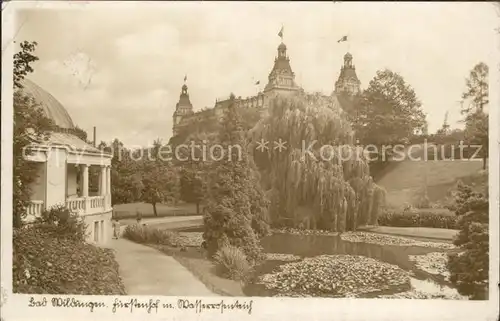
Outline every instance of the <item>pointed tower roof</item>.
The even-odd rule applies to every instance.
[[[290,64],[290,60],[286,53],[287,47],[282,41],[277,49],[278,53],[277,57],[275,57],[274,65],[268,77],[268,83],[263,91],[268,91],[276,87],[286,89],[284,88],[293,89],[299,89],[295,82],[295,75],[292,69]]]
[[[174,115],[185,115],[193,112],[193,107],[191,102],[190,101],[188,90],[188,86],[184,83],[181,89],[181,93],[179,99],[179,100],[176,105],[176,109],[174,113]]]
[[[356,72],[355,67],[352,61],[354,57],[348,51],[344,56],[344,63],[341,68],[339,77],[335,84],[335,92],[338,93],[345,92],[356,93],[360,91],[360,82],[357,76]]]
[[[339,77],[339,81],[341,77],[342,78],[346,80],[348,79],[352,79],[358,82],[359,82],[355,69],[355,67],[352,62],[353,56],[348,51],[344,56],[344,64],[341,68],[341,72]]]

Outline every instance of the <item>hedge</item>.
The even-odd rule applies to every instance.
[[[173,232],[153,227],[144,226],[137,224],[132,225],[128,225],[123,233],[123,237],[134,242],[144,244],[155,244],[166,245],[176,247],[180,245],[180,239],[178,233]]]
[[[421,209],[417,212],[389,212],[381,213],[378,218],[378,225],[382,226],[403,227],[426,227],[435,228],[458,229],[457,220],[457,216],[444,211],[440,213],[429,209],[429,211],[425,211]]]

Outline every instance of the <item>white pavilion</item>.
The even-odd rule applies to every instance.
[[[51,95],[30,80],[25,80],[23,84],[23,92],[33,97],[36,103],[40,105],[46,117],[52,120],[59,130],[50,133],[46,140],[36,142],[30,148],[31,152],[26,155],[26,159],[37,164],[39,176],[31,188],[32,192],[31,203],[27,210],[27,221],[33,221],[35,217],[40,216],[43,210],[59,205],[63,205],[82,216],[87,226],[88,241],[97,244],[103,244],[111,239],[111,230],[112,207],[111,198],[111,155],[100,150],[71,133],[76,128],[64,106]]]

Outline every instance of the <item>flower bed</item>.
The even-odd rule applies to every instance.
[[[378,225],[382,226],[401,227],[427,227],[436,228],[457,229],[457,221],[458,217],[452,212],[445,209],[439,211],[432,209],[425,211],[421,209],[416,212],[405,212],[401,213],[393,212],[386,212],[379,215],[378,220]]]
[[[444,276],[445,280],[449,279],[450,274],[447,267],[448,259],[447,253],[443,252],[433,252],[425,255],[410,255],[409,258],[410,261],[414,262],[417,268],[431,274]]]
[[[275,291],[278,296],[299,296],[344,297],[381,291],[403,286],[409,287],[410,278],[409,273],[396,266],[363,256],[343,255],[323,255],[312,258],[307,258],[299,262],[288,263],[279,267],[280,271],[260,277],[258,283],[263,284],[268,289]]]
[[[448,249],[454,249],[456,248],[453,244],[436,242],[429,242],[419,241],[407,238],[374,233],[362,232],[346,232],[341,234],[341,239],[345,241],[354,242],[359,242],[375,244],[383,245],[406,246],[414,246],[431,248]]]

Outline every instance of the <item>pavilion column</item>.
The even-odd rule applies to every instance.
[[[88,197],[89,187],[89,168],[87,164],[83,164],[81,165],[82,181],[82,196],[84,197]]]
[[[106,186],[107,202],[108,207],[111,207],[111,167],[110,165],[106,167],[106,175],[107,179]]]
[[[100,180],[99,195],[104,196],[107,194],[107,189],[106,184],[107,180],[106,175],[106,168],[105,166],[101,166]]]

